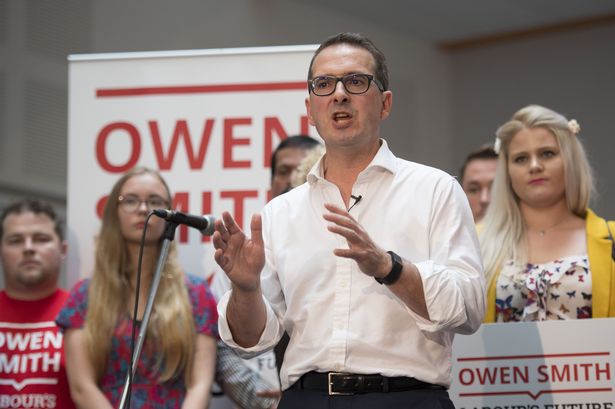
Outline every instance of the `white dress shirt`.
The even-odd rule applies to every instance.
[[[485,311],[485,284],[475,227],[467,199],[456,179],[439,170],[396,158],[383,140],[377,154],[369,165],[357,177],[351,194],[363,197],[350,211],[379,247],[396,252],[406,260],[415,264],[421,276],[430,322],[412,311],[386,287],[362,272],[354,260],[334,256],[333,249],[349,247],[344,238],[328,231],[324,203],[330,203],[345,208],[339,189],[323,177],[322,158],[309,173],[307,183],[269,202],[262,212],[266,263],[261,275],[261,285],[267,312],[266,326],[258,343],[250,348],[241,348],[233,340],[225,317],[230,292],[226,293],[218,305],[220,335],[224,341],[243,355],[254,355],[273,347],[286,329],[291,337],[281,372],[282,389],[286,389],[309,371],[328,371],[414,377],[423,381],[448,386],[450,382],[451,350],[454,333],[472,334],[480,325]]]

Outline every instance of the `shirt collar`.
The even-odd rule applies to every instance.
[[[395,174],[397,170],[396,162],[396,158],[389,148],[386,140],[380,138],[381,143],[380,147],[376,154],[368,166],[359,174],[359,179],[363,174],[368,174],[374,170],[381,169],[389,172]],[[312,184],[320,179],[324,179],[324,159],[326,156],[326,152],[312,168],[307,177],[308,184]]]

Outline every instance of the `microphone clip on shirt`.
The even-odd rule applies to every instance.
[[[363,196],[361,195],[356,196],[351,194],[350,196],[354,201],[354,203],[348,208],[348,212],[349,211],[356,205],[361,201]]]

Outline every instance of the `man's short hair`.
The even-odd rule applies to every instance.
[[[466,158],[460,171],[459,176],[459,182],[462,183],[463,181],[465,170],[469,162],[476,160],[498,160],[498,155],[491,144],[485,144],[479,149],[475,151],[470,153]]]
[[[271,174],[273,179],[275,172],[275,170],[277,153],[281,150],[287,148],[301,148],[307,150],[315,146],[320,145],[319,141],[307,135],[293,135],[295,136],[290,136],[283,140],[276,148],[272,154],[271,161]]]
[[[41,199],[27,198],[28,199],[23,199],[13,203],[6,207],[4,209],[0,217],[0,241],[3,237],[4,231],[3,223],[8,216],[12,214],[20,214],[28,212],[31,212],[35,214],[45,214],[54,224],[54,229],[60,240],[60,241],[64,240],[64,231],[63,222],[58,215],[51,204]]]
[[[384,90],[389,90],[389,75],[386,60],[384,55],[373,43],[373,42],[363,35],[358,33],[343,32],[330,37],[321,44],[314,54],[310,62],[308,74],[308,81],[311,81],[313,74],[312,69],[313,63],[317,55],[324,49],[337,44],[346,44],[364,49],[371,54],[375,62],[374,73],[375,77],[381,84]]]

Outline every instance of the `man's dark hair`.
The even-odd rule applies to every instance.
[[[462,183],[463,181],[465,170],[469,162],[476,160],[498,160],[498,155],[491,144],[486,144],[479,149],[475,151],[470,153],[466,158],[461,168],[459,175],[459,182]]]
[[[319,141],[307,135],[293,135],[295,136],[290,136],[283,140],[276,148],[272,154],[271,161],[271,174],[273,179],[275,172],[275,170],[277,153],[281,150],[287,148],[301,148],[307,150],[315,146],[320,145]]]
[[[345,32],[332,36],[323,42],[316,51],[311,60],[308,73],[308,81],[311,81],[313,77],[312,66],[317,55],[323,50],[328,47],[339,44],[346,44],[367,50],[372,56],[375,63],[374,71],[375,78],[379,81],[383,88],[383,90],[389,90],[389,76],[385,56],[368,38],[361,34]]]
[[[45,214],[54,224],[54,229],[60,240],[64,240],[64,235],[63,222],[57,214],[52,205],[45,201],[39,199],[27,198],[13,203],[4,208],[0,217],[0,240],[2,239],[4,232],[4,228],[3,223],[8,216],[12,214],[20,214],[28,212],[31,212],[35,214]]]

